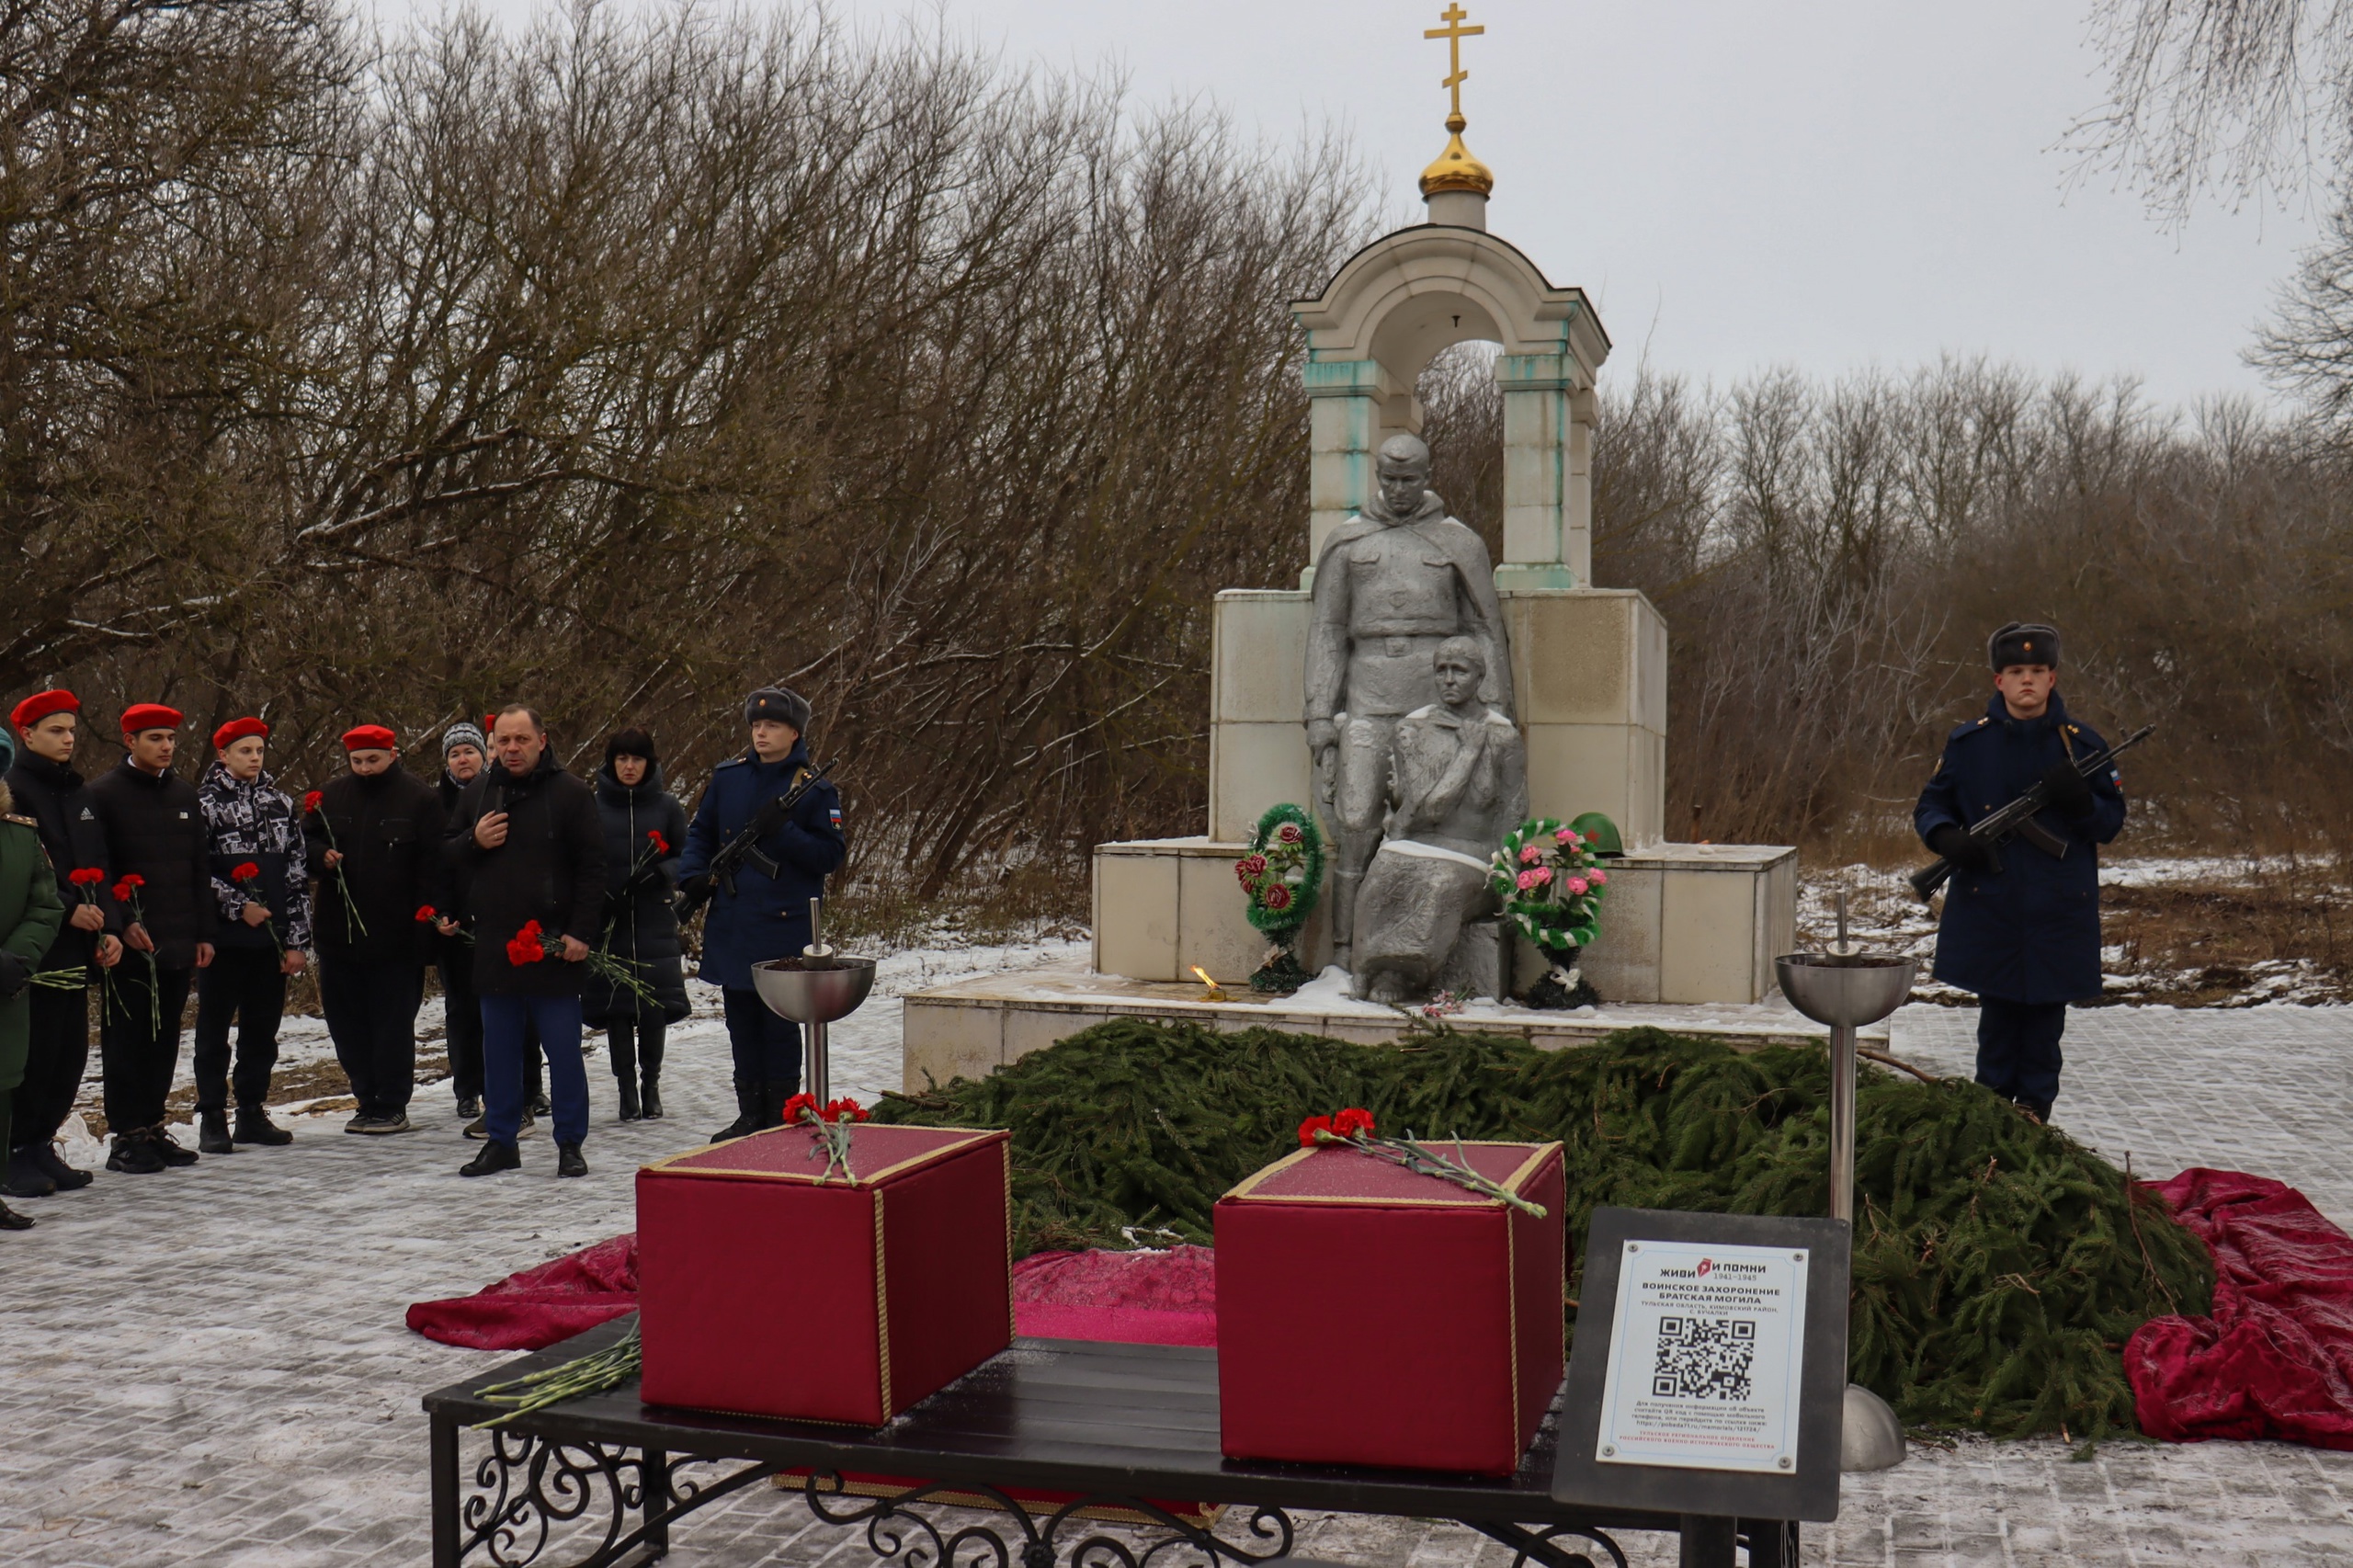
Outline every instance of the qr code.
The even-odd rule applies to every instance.
[[[1668,1315],[1659,1320],[1653,1385],[1654,1397],[1745,1401],[1750,1399],[1756,1325],[1755,1320]]]

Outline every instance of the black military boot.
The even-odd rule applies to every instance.
[[[225,1110],[207,1110],[199,1112],[199,1152],[207,1154],[224,1154],[235,1153]]]
[[[792,1085],[767,1085],[763,1087],[761,1106],[760,1129],[768,1130],[781,1127],[783,1108],[796,1091]]]
[[[38,1168],[51,1178],[58,1191],[73,1191],[89,1187],[95,1179],[92,1173],[67,1165],[58,1153],[53,1144],[46,1142],[31,1146],[29,1153]]]
[[[617,1082],[620,1121],[641,1120],[642,1113],[638,1093],[636,1053],[632,1043],[616,1033],[610,1041],[610,1066]]]
[[[559,1143],[558,1177],[585,1177],[589,1171],[579,1142]]]
[[[459,1172],[461,1176],[472,1177],[487,1176],[517,1169],[521,1166],[519,1152],[516,1144],[493,1139],[485,1142],[483,1147]]]
[[[739,1114],[735,1121],[712,1135],[710,1141],[713,1142],[727,1141],[745,1136],[761,1129],[763,1103],[767,1087],[761,1084],[737,1080],[734,1085]]]
[[[233,1141],[237,1143],[250,1143],[267,1146],[285,1146],[293,1141],[292,1132],[275,1125],[262,1105],[239,1106],[234,1124]]]
[[[181,1146],[172,1136],[167,1123],[160,1123],[148,1130],[148,1140],[153,1152],[167,1167],[186,1167],[199,1163],[199,1152]]]
[[[126,1174],[153,1174],[165,1169],[165,1162],[155,1149],[146,1129],[134,1129],[114,1134],[106,1165],[108,1170]]]
[[[17,1198],[35,1198],[51,1196],[58,1190],[58,1184],[41,1164],[32,1147],[13,1151],[8,1160],[5,1182],[0,1180],[0,1193]]]

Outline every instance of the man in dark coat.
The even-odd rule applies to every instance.
[[[199,1153],[177,1143],[165,1128],[165,1104],[177,1062],[182,1016],[196,971],[212,962],[216,911],[203,811],[195,788],[171,771],[181,713],[160,703],[127,708],[120,720],[128,755],[120,765],[92,780],[86,790],[105,832],[117,899],[128,906],[124,940],[131,955],[115,970],[113,993],[104,1007],[101,1035],[105,1115],[114,1137],[107,1168],[133,1175],[196,1164]]]
[[[2097,997],[2101,990],[2097,846],[2117,837],[2127,812],[2119,776],[2111,767],[2086,780],[2075,771],[2076,760],[2105,746],[2101,737],[2069,718],[2054,687],[2060,654],[2058,633],[2049,626],[2012,623],[1993,635],[1988,649],[1995,689],[1984,715],[1955,729],[1915,808],[1915,824],[1925,844],[1954,865],[1941,919],[1934,973],[1939,980],[1981,996],[1976,1080],[2047,1120],[2059,1090],[2066,1004]],[[1995,847],[1970,839],[1969,827],[2040,781],[2050,787],[2050,803],[2036,819],[2062,841],[2066,852],[2055,858],[2020,835]]]
[[[747,862],[736,869],[733,893],[719,888],[708,907],[699,977],[722,988],[733,1062],[739,1118],[713,1137],[723,1140],[779,1124],[783,1104],[798,1088],[801,1071],[799,1027],[768,1010],[754,988],[753,963],[799,954],[810,942],[809,904],[847,856],[838,795],[831,783],[820,779],[799,802],[790,817],[760,840],[759,848],[779,866],[773,880]],[[697,894],[711,886],[711,861],[767,801],[789,791],[813,771],[803,739],[811,717],[809,703],[793,692],[771,687],[752,693],[745,708],[752,742],[745,754],[719,765],[697,808],[679,869],[682,887]]]
[[[437,923],[433,953],[445,1000],[445,1033],[458,1114],[468,1120],[461,1131],[469,1139],[486,1138],[481,1011],[472,979],[473,957],[472,935],[453,915],[463,907],[462,889],[452,885],[445,890],[449,907]],[[443,769],[436,788],[445,822],[451,816],[464,790],[488,765],[487,731],[495,722],[486,717],[482,726],[461,721],[449,725],[442,738]],[[534,1032],[525,1061],[526,1112],[520,1124],[520,1137],[536,1136],[535,1115],[547,1112],[542,1056]]]
[[[7,1144],[13,1094],[21,1080],[29,1040],[29,990],[40,958],[51,947],[63,923],[64,912],[35,821],[13,812],[13,801],[5,784],[0,782],[0,1145]],[[34,1221],[0,1203],[0,1230],[28,1230]]]
[[[349,770],[316,791],[305,821],[310,869],[320,881],[316,931],[321,1003],[333,1043],[358,1103],[344,1131],[358,1134],[398,1134],[414,1130],[406,1113],[415,1085],[416,1015],[421,1006],[429,925],[418,918],[421,909],[444,904],[443,808],[434,788],[399,767],[394,732],[367,723],[342,735]]]
[[[18,751],[6,779],[20,812],[34,819],[67,913],[60,932],[37,966],[45,972],[81,969],[91,985],[120,960],[122,917],[108,889],[106,837],[80,773],[70,765],[78,736],[79,702],[72,692],[54,688],[23,699],[11,713]],[[87,989],[35,986],[29,1000],[29,1046],[24,1081],[16,1093],[6,1193],[31,1198],[88,1187],[92,1175],[65,1165],[53,1144],[78,1096],[90,1046]]]
[[[240,1142],[282,1147],[292,1134],[270,1121],[266,1109],[288,981],[305,968],[311,939],[310,902],[300,812],[265,768],[267,724],[245,716],[220,725],[213,736],[216,757],[197,786],[207,824],[213,895],[219,915],[214,962],[199,976],[192,1049],[201,1153],[231,1153]],[[233,1134],[226,1111],[233,1087],[238,1119]],[[232,1023],[236,1028],[233,1072]]]
[[[492,736],[494,763],[463,792],[449,825],[449,853],[475,937],[474,978],[483,1017],[488,1138],[460,1174],[481,1176],[517,1168],[527,1025],[535,1025],[549,1064],[559,1176],[584,1176],[588,1103],[582,1044],[581,996],[590,943],[600,928],[606,884],[603,831],[592,790],[556,764],[537,712],[517,704],[497,714]]]
[[[674,873],[686,841],[687,821],[681,803],[665,790],[653,738],[643,728],[630,728],[612,734],[594,785],[605,832],[607,890],[605,921],[598,946],[631,968],[651,995],[593,974],[583,995],[585,1025],[607,1029],[621,1120],[663,1118],[659,1082],[667,1027],[689,1016],[676,917],[672,900]]]

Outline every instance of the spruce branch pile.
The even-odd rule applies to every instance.
[[[1382,1048],[1260,1029],[1230,1034],[1120,1019],[1088,1029],[985,1078],[885,1100],[878,1120],[1011,1129],[1017,1251],[1132,1244],[1130,1232],[1156,1231],[1207,1244],[1212,1203],[1233,1183],[1295,1147],[1303,1118],[1349,1105],[1370,1108],[1384,1127],[1440,1136],[1563,1142],[1572,1259],[1596,1205],[1800,1215],[1827,1212],[1828,1065],[1818,1045],[1747,1052],[1647,1029],[1624,1031],[1595,1045],[1548,1052],[1514,1040],[1434,1029]],[[1889,1398],[1905,1422],[2017,1436],[2052,1431],[2090,1437],[2131,1427],[2131,1401],[2119,1358],[2123,1340],[2151,1315],[2208,1311],[2213,1275],[2202,1244],[2112,1165],[1966,1081],[1922,1083],[1866,1068],[1860,1089],[1849,1376]]]

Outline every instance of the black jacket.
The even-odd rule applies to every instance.
[[[5,778],[18,812],[36,820],[42,846],[48,854],[69,920],[77,905],[94,900],[106,915],[106,930],[119,935],[125,916],[111,896],[112,874],[93,887],[76,886],[69,881],[74,870],[88,868],[110,871],[105,832],[81,775],[74,768],[21,751]],[[98,935],[66,924],[36,968],[47,970],[91,964]]]
[[[108,875],[116,881],[133,873],[145,879],[136,896],[140,916],[155,948],[155,963],[166,969],[193,969],[197,945],[212,941],[218,918],[211,889],[207,825],[195,787],[172,772],[157,777],[138,768],[128,759],[91,781],[85,789],[107,835]]]
[[[343,773],[321,789],[319,808],[305,816],[306,863],[318,883],[313,904],[315,941],[322,955],[383,963],[423,963],[429,954],[428,927],[415,918],[419,908],[429,903],[438,909],[447,903],[442,803],[435,788],[397,765],[371,777]],[[331,870],[324,863],[330,847],[342,851],[342,863]]]
[[[547,937],[574,936],[593,948],[601,930],[606,882],[603,831],[593,792],[585,783],[556,766],[551,753],[543,753],[537,769],[518,779],[495,761],[466,787],[448,824],[448,859],[475,939],[473,972],[478,992],[484,995],[564,995],[581,992],[587,966],[553,958],[516,967],[508,962],[506,947],[529,921],[538,921]],[[494,849],[482,849],[472,835],[478,818],[491,812],[506,812],[509,818],[506,841]]]
[[[684,848],[687,821],[683,806],[664,790],[658,765],[636,787],[621,785],[608,762],[597,774],[594,785],[604,832],[606,875],[605,925],[598,943],[615,955],[639,963],[641,975],[656,994],[652,1004],[593,975],[584,994],[584,1015],[592,1026],[656,1012],[669,1023],[684,1019],[691,1010],[685,990],[678,928],[672,900],[677,859]]]

